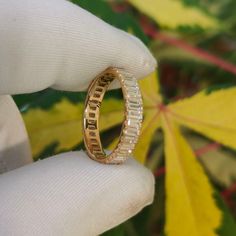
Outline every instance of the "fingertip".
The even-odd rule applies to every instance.
[[[130,157],[127,161],[127,164],[130,165],[131,170],[134,180],[135,178],[136,189],[135,187],[136,194],[132,194],[138,197],[137,198],[136,200],[138,205],[142,208],[147,205],[151,204],[153,202],[155,190],[155,179],[153,173],[148,169],[139,163],[134,159]]]
[[[118,53],[115,54],[115,61],[114,66],[118,65],[118,67],[120,67],[126,70],[131,73],[137,78],[139,79],[144,77],[151,73],[155,70],[157,66],[157,62],[155,58],[152,54],[150,50],[144,44],[140,39],[135,36],[123,31],[119,30],[117,32],[117,39],[118,37],[122,38],[120,39],[122,43],[117,47]]]

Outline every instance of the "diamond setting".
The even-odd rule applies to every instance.
[[[95,160],[103,163],[114,164],[118,164],[123,163],[126,159],[132,155],[133,151],[138,140],[138,137],[140,133],[143,116],[143,109],[142,98],[140,90],[138,84],[137,79],[129,73],[125,72],[123,69],[109,68],[104,72],[94,79],[89,88],[86,103],[84,115],[84,140],[85,144],[88,154],[91,158]],[[102,147],[99,134],[98,124],[99,112],[101,103],[106,90],[110,84],[114,79],[118,79],[121,85],[124,99],[125,101],[125,117],[119,141],[115,149],[109,154],[107,156]]]

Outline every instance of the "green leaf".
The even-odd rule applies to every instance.
[[[124,224],[122,224],[102,234],[101,236],[125,236]]]
[[[220,236],[235,236],[236,234],[236,225],[235,221],[228,208],[221,197],[219,193],[216,192],[215,194],[215,198],[217,202],[218,207],[221,209],[222,213],[222,222],[221,227],[217,230],[219,235]]]

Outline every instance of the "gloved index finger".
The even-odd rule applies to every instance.
[[[108,67],[112,66],[123,68],[138,78],[145,76],[154,70],[156,65],[156,61],[146,47],[138,40],[124,32],[109,25],[91,14],[68,1],[60,0],[47,0],[33,1],[24,0],[20,1],[16,0],[11,0],[2,2],[0,12],[0,94],[14,94],[35,92],[50,87],[61,90],[76,91],[85,90],[93,78]]]

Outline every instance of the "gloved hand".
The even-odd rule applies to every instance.
[[[123,68],[138,78],[144,77],[155,69],[156,61],[142,43],[134,37],[109,25],[82,9],[65,0],[0,0],[0,165],[0,228],[0,235],[29,236],[36,235],[49,236],[97,235],[123,222],[138,212],[145,206],[152,202],[154,191],[154,179],[151,172],[131,158],[124,165],[106,165],[98,163],[88,158],[84,152],[68,152],[43,160],[32,163],[28,137],[21,116],[9,94],[31,93],[50,87],[61,90],[78,91],[87,89],[88,85],[95,76],[110,66]]]

